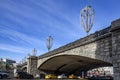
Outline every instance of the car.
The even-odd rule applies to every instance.
[[[6,78],[9,77],[8,73],[4,71],[0,71],[0,79]]]
[[[18,79],[33,79],[34,78],[33,75],[30,74],[26,72],[16,72],[14,77]]]
[[[45,76],[45,79],[56,79],[57,77],[57,76],[53,74],[49,74]]]
[[[76,78],[78,77],[73,74],[72,74],[68,77],[71,79],[78,79]]]
[[[64,79],[68,77],[64,75],[66,74],[61,74],[60,76],[59,74],[57,78],[61,79],[65,78]]]

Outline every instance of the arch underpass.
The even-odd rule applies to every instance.
[[[94,68],[108,66],[112,66],[112,64],[110,63],[95,59],[93,59],[86,57],[75,55],[58,55],[60,56],[56,56],[49,59],[42,63],[40,67],[38,69],[48,73],[52,73],[50,72],[58,74],[61,73],[65,73],[69,74],[71,73],[75,73],[79,71],[79,72],[82,71],[86,71]]]
[[[27,65],[24,65],[21,69],[22,71],[27,72]]]

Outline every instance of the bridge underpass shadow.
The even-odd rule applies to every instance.
[[[106,66],[111,65],[103,61],[92,59],[86,57],[73,55],[62,55],[54,57],[53,57],[49,59],[40,66],[40,70],[41,70],[47,73],[52,74],[50,73],[54,74],[58,74],[56,75],[62,74],[63,74],[63,73],[67,75],[74,74],[78,75],[83,74],[79,72],[86,71],[87,71],[94,68]]]

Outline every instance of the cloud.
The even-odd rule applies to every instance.
[[[15,23],[19,24],[23,29],[25,28],[30,30],[32,30],[28,28],[30,27],[33,28],[34,31],[42,32],[43,33],[48,34],[44,32],[46,32],[59,31],[55,33],[59,33],[57,34],[60,35],[65,36],[60,33],[66,33],[66,35],[71,37],[72,36],[76,38],[80,36],[75,32],[79,32],[79,28],[80,29],[76,23],[76,21],[75,21],[68,16],[69,15],[62,12],[64,11],[61,11],[61,6],[57,6],[58,3],[56,3],[52,1],[44,1],[40,0],[40,1],[35,0],[37,1],[30,0],[28,4],[28,1],[23,0],[22,3],[18,3],[12,1],[8,3],[3,4],[2,6],[4,6],[3,8],[9,12],[6,12],[5,14],[7,18],[8,18]],[[39,31],[38,28],[41,29],[45,29]],[[6,4],[7,6],[4,5]],[[48,29],[49,27],[49,31]],[[17,7],[16,5],[17,4]]]
[[[34,28],[35,28],[38,29],[38,27],[36,28],[36,26],[38,26],[43,27],[39,25],[43,24],[44,27],[49,27],[53,28],[54,27],[56,29],[59,27],[55,25],[60,25],[60,23],[62,27],[63,26],[60,20],[59,22],[56,18],[58,16],[60,17],[58,18],[64,18],[62,19],[66,18],[61,16],[61,15],[57,15],[52,11],[51,10],[51,9],[45,7],[50,7],[42,3],[41,4],[40,6],[36,4],[34,4],[32,8],[30,5],[30,4],[25,5],[27,4],[23,3],[25,4],[18,4],[19,8],[18,7],[14,7],[15,3],[14,2],[12,3],[11,1],[11,5],[6,3],[7,6],[4,6],[3,9],[8,11],[5,13],[5,16],[11,20],[12,21],[20,25],[22,26],[20,27],[28,27],[32,26],[29,24],[33,23],[34,24]],[[39,8],[38,12],[36,9],[37,7],[37,9]],[[54,24],[55,26],[52,25]],[[65,30],[67,29],[62,29]],[[67,31],[69,30],[68,28]],[[55,12],[57,12],[56,10]],[[65,24],[64,26],[66,26]]]
[[[28,54],[28,53],[32,54],[32,52],[33,48],[23,47],[17,46],[6,44],[1,44],[0,42],[0,50],[2,50],[12,52],[18,54]],[[37,55],[39,55],[45,52],[41,50],[37,50]]]
[[[25,53],[23,52],[27,53],[30,52],[33,48],[37,48],[38,50],[38,55],[45,53],[47,50],[45,45],[45,41],[43,41],[35,37],[31,36],[28,35],[14,30],[7,28],[5,28],[7,26],[3,26],[5,27],[3,28],[0,28],[0,36],[4,35],[2,36],[11,40],[10,42],[9,40],[7,45],[5,42],[5,44],[1,43],[3,44],[0,43],[0,49],[9,51],[19,53]],[[61,46],[60,45],[58,42],[54,41],[53,48],[54,49],[57,47]],[[12,40],[14,42],[16,42],[17,46],[11,43]],[[11,44],[13,45],[10,45]]]
[[[31,52],[31,49],[25,48],[24,46],[24,48],[16,46],[5,44],[1,44],[0,42],[0,49],[3,50],[13,52],[18,53],[27,54],[30,50]]]
[[[79,29],[80,29],[82,28],[78,27],[80,25],[75,23],[77,22],[73,20],[75,19],[71,19],[68,15],[69,14],[63,14],[65,13],[61,12],[60,6],[57,6],[57,3],[55,3],[51,1],[44,1],[38,2],[40,1],[36,2],[38,1],[32,1],[32,3],[36,5],[38,8],[39,6],[41,10],[41,8],[47,13],[43,14],[48,18],[45,20],[46,21],[41,23],[46,23],[47,21],[47,25],[51,26],[53,28],[54,26],[54,30],[56,30],[60,32],[61,32],[59,35],[62,35],[61,33],[65,33],[67,34],[67,36],[79,37],[79,35],[75,33],[79,31]]]
[[[0,25],[0,27],[2,26],[2,28],[0,28],[0,32],[0,36],[4,35],[6,35],[2,37],[5,37],[9,39],[14,42],[16,42],[24,46],[27,45],[26,47],[38,47],[44,50],[47,48],[43,45],[45,45],[45,41],[41,41],[39,36],[37,39],[37,36],[29,36],[32,35],[32,30],[42,32],[42,33],[44,32],[46,34],[41,34],[41,36],[45,36],[52,33],[53,34],[58,36],[54,36],[57,37],[62,36],[60,37],[65,39],[65,40],[69,38],[69,39],[71,38],[72,39],[77,37],[78,38],[79,36],[80,35],[75,33],[80,30],[78,30],[78,28],[76,32],[77,25],[77,24],[74,23],[74,20],[73,20],[68,16],[60,11],[61,10],[60,8],[62,7],[57,6],[57,4],[53,2],[49,1],[50,2],[39,0],[38,1],[30,0],[28,4],[28,1],[23,0],[19,2],[14,1],[4,2],[6,3],[1,3],[0,6],[4,11],[4,16],[7,21],[7,24],[6,24],[6,20],[4,24],[5,25]],[[20,32],[16,30],[12,30],[12,28],[16,28],[19,27],[23,28],[23,30],[24,31]],[[63,43],[59,40],[56,40],[60,42],[55,42],[55,48],[61,45]],[[31,31],[30,35],[26,33],[25,32],[26,29],[29,30],[30,33]],[[12,26],[8,24],[12,24],[14,26]],[[6,25],[9,27],[9,28],[6,28]],[[11,43],[10,40],[9,43]],[[42,47],[44,46],[45,48]],[[74,28],[75,26],[76,28]],[[18,25],[15,25],[16,24]]]
[[[38,54],[40,55],[40,54],[44,53],[44,49],[42,49],[43,45],[44,42],[39,39],[37,39],[37,38],[32,36],[28,36],[28,35],[14,30],[7,28],[6,29],[4,25],[4,28],[0,28],[0,36],[2,36],[11,40],[11,41],[7,40],[9,41],[6,40],[8,44],[7,45],[4,41],[4,43],[0,43],[0,49],[3,50],[12,52],[17,53],[27,54],[27,53],[31,52],[32,49],[35,48],[41,47],[41,50],[38,50]],[[16,42],[16,45],[12,44],[15,43]],[[14,42],[12,43],[10,42]]]
[[[19,43],[19,42],[22,43],[32,45],[39,45],[44,42],[42,41],[41,40],[36,38],[32,36],[28,36],[28,35],[17,31],[6,28],[0,28],[0,32],[1,36],[4,35],[6,35],[3,37],[6,37],[12,40],[13,41],[15,41]],[[41,44],[41,46],[42,46],[42,45]]]
[[[39,2],[40,1],[36,2],[38,1],[32,1],[32,3],[33,3],[39,7],[43,8],[43,10],[49,13],[49,15],[55,16],[55,17],[63,19],[64,22],[65,20],[67,24],[68,22],[68,24],[77,28],[78,28],[79,24],[78,25],[79,21],[74,20],[76,19],[76,15],[73,13],[72,12],[74,11],[70,11],[72,13],[69,13],[68,9],[67,11],[66,10],[65,8],[68,6],[66,3],[67,6],[63,5],[61,7],[61,3],[60,5],[57,1],[51,1],[53,0],[50,1],[42,0]],[[79,16],[77,16],[78,19],[76,20],[79,20]],[[64,11],[65,11],[66,11],[65,13]],[[71,14],[73,15],[70,15]]]

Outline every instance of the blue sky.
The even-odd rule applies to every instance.
[[[90,32],[89,34],[107,27],[111,24],[111,21],[115,20],[119,18],[120,18],[120,0],[0,0],[0,57],[5,58],[9,58],[17,61],[18,62],[23,58],[29,53],[32,54],[33,47],[37,49],[37,55],[40,55],[47,52],[46,44],[45,42],[47,37],[50,35],[53,37],[53,45],[52,50],[59,47],[76,40],[78,39],[86,36],[85,32],[81,26],[80,21],[80,10],[86,6],[86,5],[90,5],[94,8],[95,12],[95,19],[93,27]]]

